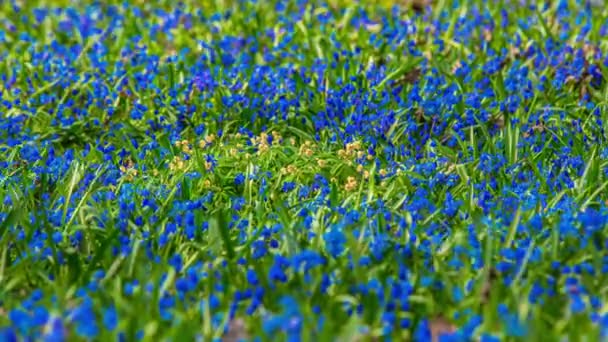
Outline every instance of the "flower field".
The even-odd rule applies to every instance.
[[[597,1],[425,1],[181,0],[72,1],[0,0],[0,341],[481,341],[608,341],[608,131],[608,7]]]

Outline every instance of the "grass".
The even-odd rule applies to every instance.
[[[608,337],[607,276],[608,221],[606,117],[608,104],[606,22],[608,10],[568,0],[533,6],[500,2],[438,1],[423,9],[380,2],[235,1],[69,2],[56,0],[0,2],[0,126],[0,324],[3,338],[62,340],[379,340],[447,340],[598,341]]]

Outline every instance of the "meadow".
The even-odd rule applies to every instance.
[[[608,115],[608,7],[585,1],[422,1],[184,0],[124,1],[0,0],[0,341],[475,341],[608,341],[608,137],[604,123]]]

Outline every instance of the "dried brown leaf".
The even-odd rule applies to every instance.
[[[228,328],[228,332],[226,334],[222,339],[223,342],[234,342],[246,340],[249,340],[249,336],[247,333],[244,320],[240,318],[237,318],[230,321]]]
[[[587,80],[585,80],[586,82],[582,84],[579,90],[579,100],[581,100],[581,101],[585,98],[588,93],[588,86],[591,82],[590,79],[587,83]],[[592,77],[588,76],[587,75],[586,79],[589,78],[589,79]]]
[[[395,81],[394,85],[395,87],[407,84],[412,84],[416,82],[420,79],[422,72],[420,68],[415,68],[413,69],[408,71],[403,75]]]
[[[504,115],[501,113],[499,113],[494,116],[490,118],[490,124],[499,128],[500,129],[504,128],[505,124]]]
[[[443,335],[452,333],[456,331],[456,327],[443,316],[439,316],[429,321],[429,327],[431,335],[432,342],[438,342],[440,337]]]
[[[498,275],[495,269],[491,268],[488,273],[484,282],[481,292],[481,302],[482,304],[486,304],[489,300],[491,295],[491,291],[493,286],[495,282],[498,277]]]
[[[484,28],[482,34],[483,32],[483,39],[487,42],[491,41],[493,37],[493,35],[492,31],[486,28]]]
[[[418,108],[417,110],[416,108],[415,115],[416,120],[418,123],[422,123],[426,122],[426,119],[424,115],[425,114],[423,109],[422,108]]]
[[[573,84],[577,83],[577,78],[575,76],[571,75],[570,75],[568,76],[567,76],[564,82],[566,84]]]
[[[415,12],[420,13],[424,11],[432,2],[431,0],[409,0],[405,2],[415,11]]]
[[[532,128],[523,134],[524,138],[528,138],[529,137],[533,134],[537,132],[541,133],[545,131],[546,127],[543,122],[540,123],[535,125],[531,127]]]

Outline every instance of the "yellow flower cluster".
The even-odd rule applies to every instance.
[[[362,145],[359,141],[354,141],[356,142],[348,143],[344,149],[338,150],[338,156],[344,160],[345,160],[347,165],[352,166],[353,164],[353,159],[361,159],[365,157],[368,161],[373,160],[373,156],[367,153]]]
[[[356,156],[360,158],[361,157],[366,153],[362,151],[362,146],[360,142],[358,141],[354,141],[356,142],[347,143],[345,148],[338,151],[338,156],[344,159],[351,159]]]
[[[138,173],[137,169],[134,168],[134,164],[130,159],[126,159],[125,165],[121,165],[119,168],[121,172],[124,176],[127,181],[131,181],[136,177],[137,177]]]
[[[288,175],[293,175],[297,173],[298,172],[298,168],[295,166],[291,164],[285,167],[281,168],[280,172],[283,174]]]
[[[344,187],[346,191],[352,191],[356,189],[358,183],[354,176],[348,176],[347,179],[346,183]]]
[[[190,143],[186,140],[182,140],[180,141],[176,141],[175,143],[176,147],[180,148],[182,151],[183,152],[187,154],[190,154],[192,150],[190,146]]]
[[[364,179],[368,179],[369,177],[369,172],[368,170],[364,170],[364,168],[362,164],[359,164],[357,167],[357,172],[362,173]]]
[[[208,134],[204,139],[199,142],[199,147],[203,149],[210,145],[214,142],[216,138],[215,134]]]
[[[212,169],[213,165],[211,162],[207,161],[204,162],[205,168],[208,172],[209,171]]]
[[[258,137],[252,137],[250,141],[254,145],[258,146],[258,155],[267,152],[271,147],[268,143],[268,136],[269,136],[266,132],[262,132]],[[276,131],[272,131],[272,145],[277,146],[281,144],[282,140],[282,136]]]
[[[172,160],[169,164],[169,169],[172,171],[177,171],[185,169],[185,167],[186,165],[184,160],[179,156],[174,156]]]
[[[314,145],[312,141],[307,141],[299,147],[299,154],[307,157],[311,157],[314,153]]]

